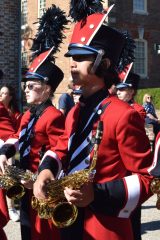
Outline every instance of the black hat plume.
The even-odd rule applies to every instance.
[[[70,5],[70,10],[69,14],[73,19],[75,22],[78,21],[85,20],[85,19],[87,16],[92,14],[96,12],[102,12],[103,10],[103,6],[102,4],[103,0],[71,0]]]
[[[54,46],[52,53],[53,54],[59,51],[59,47],[62,42],[63,38],[65,38],[63,31],[66,27],[68,21],[65,15],[65,12],[60,9],[61,8],[54,6],[56,5],[52,5],[52,7],[48,8],[41,18],[39,20],[39,24],[38,31],[34,39],[33,40],[33,44],[31,48],[33,52],[33,57],[35,57]]]

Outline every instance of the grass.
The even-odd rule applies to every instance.
[[[155,109],[160,109],[160,88],[150,88],[146,89],[142,89],[138,90],[135,100],[140,104],[142,105],[143,103],[143,98],[144,94],[148,93],[149,94],[151,95],[153,99],[153,103],[155,107]]]

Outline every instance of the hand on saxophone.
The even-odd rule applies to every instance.
[[[6,156],[4,155],[0,155],[0,169],[3,173],[3,175],[5,171],[5,167],[9,165],[11,165],[8,160]]]
[[[66,187],[64,191],[64,194],[68,202],[77,206],[78,207],[85,207],[89,205],[94,199],[94,195],[93,184],[92,182],[87,182],[89,183],[85,183],[80,189],[76,190]]]
[[[55,179],[52,173],[49,169],[44,169],[46,170],[41,171],[38,176],[36,181],[35,182],[33,186],[33,192],[35,197],[39,199],[45,199],[47,198],[46,189],[45,187],[48,182],[50,182],[50,181]]]

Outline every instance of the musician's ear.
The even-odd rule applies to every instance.
[[[107,70],[110,66],[111,64],[111,62],[109,58],[104,58],[103,60],[102,58],[102,63],[101,64],[106,67]]]

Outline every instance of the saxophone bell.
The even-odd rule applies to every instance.
[[[0,176],[0,188],[2,188],[6,190],[6,195],[13,200],[20,199],[25,193],[25,189],[23,185],[21,184],[21,180],[34,180],[34,178],[38,175],[34,174],[28,170],[29,171],[25,171],[22,169],[20,169],[14,166],[10,165],[6,167],[5,172],[4,174]]]
[[[55,226],[59,228],[64,228],[69,226],[73,224],[77,218],[78,212],[78,210],[76,206],[67,202],[65,200],[60,203],[58,203],[55,207],[52,216],[52,221]]]
[[[25,192],[25,189],[23,185],[21,184],[14,184],[16,185],[9,187],[11,188],[8,188],[6,193],[7,197],[13,199],[11,200],[16,200],[20,199],[24,196]]]

